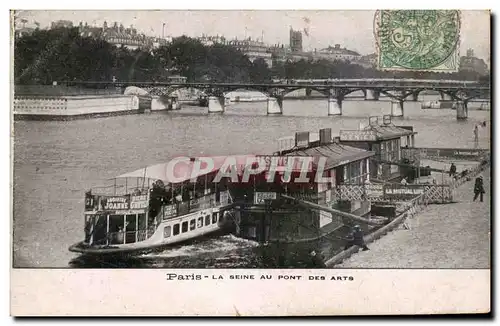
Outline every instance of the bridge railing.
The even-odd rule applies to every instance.
[[[70,86],[62,85],[15,85],[14,89],[14,93],[15,97],[49,97],[72,96],[83,96],[106,95],[113,95],[122,94],[121,90],[111,86],[104,88],[92,88],[87,86],[81,85]]]
[[[445,159],[465,160],[472,161],[481,161],[490,151],[489,149],[461,148],[428,148],[410,147],[412,148],[401,147],[402,157],[417,161],[421,159],[429,159],[433,158],[438,160]]]
[[[477,82],[465,81],[415,80],[385,80],[363,79],[345,79],[341,80],[313,80],[309,81],[305,80],[281,80],[277,82],[255,83],[224,83],[202,82],[193,82],[179,83],[168,81],[98,81],[62,81],[58,83],[69,86],[114,86],[112,85],[121,86],[178,86],[182,87],[199,86],[242,86],[244,87],[257,86],[291,87],[304,86],[330,86],[347,87],[351,88],[356,87],[386,87],[397,88],[420,87],[427,87],[432,86],[433,88],[458,89],[468,88],[479,89],[489,89],[489,86]]]
[[[453,187],[449,185],[423,184],[412,184],[402,185],[398,183],[386,183],[384,184],[347,184],[339,185],[336,193],[337,195],[337,200],[357,201],[361,200],[399,202],[410,201],[417,197],[423,195],[428,203],[450,203],[453,199]]]

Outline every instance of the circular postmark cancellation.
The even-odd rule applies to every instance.
[[[442,65],[448,61],[454,62],[452,57],[456,55],[460,34],[460,12],[456,10],[378,10],[374,18],[374,30],[379,53],[379,68],[385,69],[398,68],[416,70],[429,70]]]

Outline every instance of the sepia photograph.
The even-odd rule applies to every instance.
[[[336,269],[490,269],[491,173],[490,10],[285,10],[281,11],[149,10],[97,11],[11,10],[12,78],[12,268],[79,268]]]

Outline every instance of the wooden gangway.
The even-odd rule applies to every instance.
[[[325,206],[317,204],[287,195],[282,194],[281,197],[285,199],[291,200],[300,205],[304,207],[309,208],[314,210],[323,211],[334,214],[353,220],[357,222],[375,226],[380,226],[385,224],[379,220],[376,221],[364,218],[353,214],[338,210]]]

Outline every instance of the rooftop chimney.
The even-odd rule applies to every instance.
[[[319,141],[320,145],[328,144],[332,142],[332,132],[331,128],[326,128],[324,129],[320,129],[319,134]]]
[[[386,125],[390,125],[391,123],[391,115],[384,115],[383,118],[383,124]]]
[[[369,124],[370,126],[374,126],[378,125],[378,117],[376,116],[370,116],[369,119]]]
[[[296,132],[295,137],[295,146],[298,147],[307,147],[309,144],[310,137],[309,132]]]

